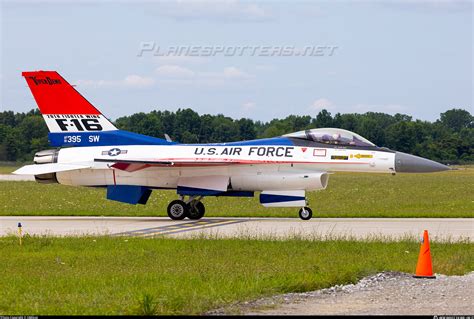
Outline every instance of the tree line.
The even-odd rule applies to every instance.
[[[312,128],[333,127],[354,131],[377,145],[447,163],[458,164],[474,162],[474,117],[466,110],[454,108],[440,114],[440,118],[433,122],[417,120],[406,114],[391,115],[377,112],[338,114],[333,115],[326,110],[320,111],[315,117],[291,115],[283,119],[274,119],[268,122],[256,121],[247,118],[235,119],[221,115],[200,114],[186,107],[175,112],[165,111],[152,111],[148,113],[139,113],[118,118],[114,124],[120,129],[162,138],[167,134],[174,140],[183,143],[204,143],[227,142],[279,136],[288,133]],[[31,161],[35,152],[49,148],[47,135],[48,130],[39,111],[35,109],[24,114],[11,111],[0,112],[0,161]]]

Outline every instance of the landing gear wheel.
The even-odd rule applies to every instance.
[[[174,200],[168,205],[167,212],[169,217],[174,220],[181,220],[185,218],[187,216],[188,212],[188,206],[184,201],[180,200]]]
[[[299,217],[303,220],[310,220],[312,217],[312,210],[308,207],[304,207],[299,210]]]
[[[205,212],[205,207],[203,203],[199,201],[192,201],[187,205],[188,207],[188,211],[187,216],[189,219],[196,220],[200,219],[204,216]]]

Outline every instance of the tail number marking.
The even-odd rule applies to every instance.
[[[64,137],[64,143],[80,143],[81,141],[81,136],[77,135],[67,135],[65,136]]]
[[[102,131],[102,127],[99,123],[99,119],[87,119],[89,118],[81,119],[72,119],[62,118],[60,119],[55,119],[58,125],[62,131],[68,131],[70,127],[71,128],[75,128],[75,130],[80,131]]]

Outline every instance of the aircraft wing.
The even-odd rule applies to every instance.
[[[176,161],[160,160],[153,161],[135,160],[102,159],[101,159],[95,159],[95,162],[111,163],[110,167],[129,172],[133,172],[150,167],[198,167],[215,165],[220,165],[239,164],[239,162],[233,161],[224,161],[216,159],[208,160],[183,160],[181,159]],[[178,181],[177,188],[179,194],[186,195],[195,195],[196,191],[200,194],[204,192],[209,195],[216,194],[220,194],[227,191],[229,183],[229,176],[223,175],[213,175],[211,176],[207,176],[189,177],[181,176]]]
[[[58,172],[74,170],[91,168],[93,165],[73,164],[48,163],[47,164],[29,165],[24,166],[13,172],[13,174],[20,175],[38,175]]]
[[[110,167],[125,171],[132,172],[151,167],[192,167],[215,166],[221,166],[241,164],[251,164],[255,162],[251,161],[211,159],[187,160],[158,160],[154,161],[146,160],[131,160],[109,159],[105,159],[97,158],[93,161],[98,162],[114,163]]]

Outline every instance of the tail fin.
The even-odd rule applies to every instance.
[[[23,72],[22,74],[25,78],[30,89],[41,112],[50,132],[54,133],[91,132],[110,131],[117,130],[117,128],[63,78],[55,71],[35,71],[31,72]]]
[[[101,146],[124,145],[168,145],[176,143],[157,138],[120,130],[119,130],[89,102],[55,71],[36,71],[32,72],[22,72],[41,112],[50,132],[48,136],[51,146],[57,147],[68,146]]]

